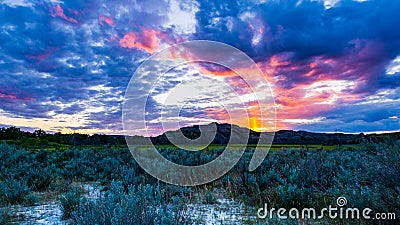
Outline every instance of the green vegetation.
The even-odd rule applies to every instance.
[[[0,225],[5,225],[10,223],[11,217],[9,210],[10,209],[4,208],[0,208]]]
[[[40,151],[33,145],[34,150],[4,143],[0,144],[0,207],[16,204],[32,204],[38,201],[36,193],[50,191],[58,194],[64,217],[77,224],[191,224],[190,214],[185,207],[195,193],[203,193],[204,203],[214,203],[216,200],[211,192],[213,188],[225,189],[227,195],[249,206],[260,207],[265,203],[272,207],[298,208],[307,207],[323,208],[334,204],[339,195],[348,198],[348,207],[370,208],[375,212],[393,212],[400,217],[400,143],[389,139],[382,143],[367,143],[356,145],[331,146],[311,145],[290,145],[274,144],[266,160],[253,172],[248,172],[248,164],[253,154],[254,146],[250,146],[236,166],[222,178],[209,184],[191,188],[179,187],[159,182],[150,176],[137,165],[127,148],[120,145],[91,145],[79,147],[61,143],[54,147],[49,147],[52,142]],[[170,160],[185,165],[197,165],[206,163],[217,157],[225,148],[221,145],[210,146],[203,151],[189,152],[167,145],[157,146],[161,154]],[[98,181],[106,188],[99,199],[87,199],[80,189],[72,184],[72,182]],[[379,221],[370,220],[366,221],[358,220],[352,222],[326,219],[323,223],[338,224],[379,224]],[[10,212],[5,207],[0,209],[0,224],[10,220]],[[396,224],[398,220],[386,221],[382,224]],[[268,221],[273,224],[282,224],[279,220]],[[297,223],[288,219],[287,223]],[[23,139],[18,139],[20,145]],[[69,147],[65,149],[60,146]]]
[[[73,148],[83,149],[86,148],[97,148],[103,146],[108,147],[112,146],[117,147],[125,146],[125,140],[124,136],[114,135],[108,135],[96,134],[92,135],[75,133],[71,134],[63,134],[59,133],[50,134],[40,129],[33,132],[28,132],[22,131],[18,128],[14,127],[10,127],[6,128],[0,128],[0,140],[1,140],[10,145],[14,145],[18,147],[33,151],[38,150],[67,150]]]
[[[79,198],[75,190],[66,194],[66,198],[70,195],[70,199],[62,202],[64,215],[68,212],[70,216],[76,224],[85,224],[89,225],[96,224],[164,224],[168,225],[177,224],[186,224],[188,220],[185,214],[185,206],[182,202],[182,196],[176,196],[170,197],[166,190],[158,186],[148,184],[148,185],[129,186],[126,193],[122,182],[113,182],[110,185],[110,189],[105,192],[103,196],[98,199],[92,200],[83,200]],[[66,206],[71,207],[66,210]]]

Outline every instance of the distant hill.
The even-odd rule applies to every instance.
[[[12,127],[0,128],[0,140],[4,140],[10,143],[14,143],[19,146],[37,148],[41,146],[46,147],[52,146],[59,147],[58,145],[73,146],[102,145],[125,145],[125,137],[121,135],[112,135],[96,134],[92,135],[75,133],[73,134],[47,133],[42,130],[37,130],[33,132],[21,131],[20,128]],[[309,144],[335,145],[352,144],[357,144],[363,142],[371,142],[375,143],[382,142],[389,140],[400,142],[400,132],[396,132],[380,134],[367,134],[323,133],[316,133],[304,131],[280,130],[275,133],[273,143],[278,144],[298,144],[302,145]],[[155,137],[151,137],[151,141],[155,144],[171,144],[168,138],[173,139],[175,144],[181,142],[182,139],[181,134],[190,139],[195,140],[200,137],[200,129],[206,133],[214,134],[216,129],[216,135],[212,140],[211,144],[226,144],[230,141],[231,131],[236,132],[234,136],[237,140],[231,140],[231,143],[239,143],[248,140],[248,144],[257,144],[261,133],[253,131],[249,129],[225,123],[212,123],[207,125],[197,125],[181,128],[175,131],[168,131],[161,135]],[[135,142],[143,139],[145,143],[149,143],[142,137],[136,135]],[[265,134],[273,134],[271,133],[262,133]]]
[[[247,128],[243,128],[238,126],[225,123],[221,124],[216,123],[212,123],[207,125],[196,125],[189,127],[183,127],[176,131],[168,131],[165,133],[156,137],[151,138],[154,144],[171,144],[168,138],[173,139],[179,142],[180,132],[186,137],[190,139],[194,140],[200,137],[201,133],[200,129],[203,129],[203,132],[208,133],[211,135],[215,133],[215,130],[211,128],[216,125],[216,133],[214,138],[211,144],[227,144],[230,140],[231,134],[231,130],[235,133],[234,137],[238,138],[238,140],[231,140],[232,143],[240,143],[244,138],[248,139],[246,135],[249,135],[249,143],[257,143],[260,133],[252,131]]]
[[[308,144],[336,145],[349,144],[357,144],[363,142],[381,142],[387,139],[392,139],[396,141],[400,140],[400,132],[389,133],[385,134],[370,134],[364,135],[363,133],[357,134],[333,133],[316,133],[304,131],[282,130],[275,132],[273,144],[299,144],[303,145]],[[224,124],[212,123],[213,124],[199,126],[198,124],[190,127],[184,127],[176,131],[168,131],[169,136],[178,135],[180,130],[186,138],[195,139],[200,137],[200,127],[205,128],[214,124],[217,128],[217,132],[211,144],[227,144],[231,133],[231,129],[241,132],[244,137],[247,132],[249,136],[248,144],[257,144],[260,136],[260,132],[256,132],[247,128],[237,127],[239,126],[223,123]],[[166,132],[164,134],[151,138],[154,144],[171,144],[167,137]]]

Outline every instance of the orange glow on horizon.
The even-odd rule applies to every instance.
[[[254,117],[250,117],[249,120],[249,128],[254,131],[258,131],[262,130],[261,122],[258,118]]]
[[[357,94],[351,93],[356,87],[359,81],[349,81],[334,75],[343,73],[352,68],[344,67],[340,67],[335,74],[323,73],[328,70],[318,69],[318,65],[323,64],[327,68],[340,66],[341,62],[334,59],[315,58],[313,62],[303,65],[292,65],[290,61],[283,55],[273,55],[268,62],[261,62],[257,65],[263,70],[266,75],[269,74],[273,79],[268,80],[272,83],[272,87],[276,104],[277,115],[276,126],[277,130],[286,129],[292,129],[294,125],[301,123],[314,123],[324,119],[319,116],[333,109],[338,101],[342,103],[349,103],[363,99]],[[285,76],[286,72],[295,73],[298,71],[297,75],[303,79],[293,86],[285,86],[286,82],[291,82],[289,77]]]

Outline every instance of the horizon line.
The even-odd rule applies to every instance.
[[[44,129],[35,127],[22,127],[11,125],[6,125],[2,124],[0,129],[6,128],[5,129],[12,127],[18,128],[20,131],[32,133],[36,130],[42,130],[49,134],[54,134],[58,133],[65,134],[83,134],[91,136],[94,135],[98,135],[121,136],[129,136],[124,133],[124,130],[118,130],[104,129],[110,131],[106,133],[104,132],[78,132],[83,130],[88,131],[98,131],[101,129],[75,129],[67,128],[68,132],[64,132]],[[275,133],[284,131],[301,132],[317,133],[326,134],[350,134],[354,135],[361,134],[386,134],[399,133],[400,130],[371,131],[347,132],[339,131],[341,130],[324,132],[320,131],[314,131],[291,129],[281,129],[279,130],[273,131]],[[260,132],[247,127],[244,127],[238,126],[258,133],[270,133],[271,131],[264,131]],[[178,131],[176,130],[167,130],[162,133],[154,136],[148,136],[151,137],[156,137],[164,134],[169,131]],[[203,125],[205,124],[197,124],[190,126],[180,127],[179,129],[197,126]],[[211,122],[213,123],[222,124],[234,125],[236,124],[223,123]],[[145,135],[133,135],[131,136],[139,136],[146,137]]]

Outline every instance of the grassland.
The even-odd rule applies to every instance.
[[[348,207],[369,207],[375,212],[393,212],[400,216],[400,144],[394,140],[383,143],[365,143],[357,145],[328,146],[314,145],[273,145],[269,154],[259,168],[252,172],[248,172],[248,164],[253,154],[254,146],[249,146],[237,165],[223,177],[209,184],[188,188],[164,184],[151,177],[137,165],[125,145],[99,145],[77,146],[36,141],[30,147],[26,141],[17,141],[0,144],[0,159],[1,163],[0,178],[0,224],[7,224],[13,221],[11,206],[18,204],[26,205],[41,204],[43,193],[50,193],[61,204],[64,218],[73,224],[194,224],[193,220],[186,207],[191,204],[194,195],[213,203],[215,189],[224,190],[225,197],[256,209],[266,203],[272,207],[314,207],[318,209],[334,204],[339,195],[348,198]],[[202,151],[188,152],[169,145],[157,146],[161,154],[172,161],[192,165],[202,164],[212,160],[224,150],[223,145],[212,145]],[[99,182],[103,188],[104,197],[98,200],[85,198],[80,189],[71,184],[79,182]],[[307,220],[306,224],[397,224],[398,220],[377,221],[373,220],[354,220],[326,219],[321,221]],[[299,224],[301,220],[290,220],[282,221],[276,220],[255,220],[260,224]],[[223,223],[229,224],[228,216]],[[252,219],[257,214],[255,210]]]

